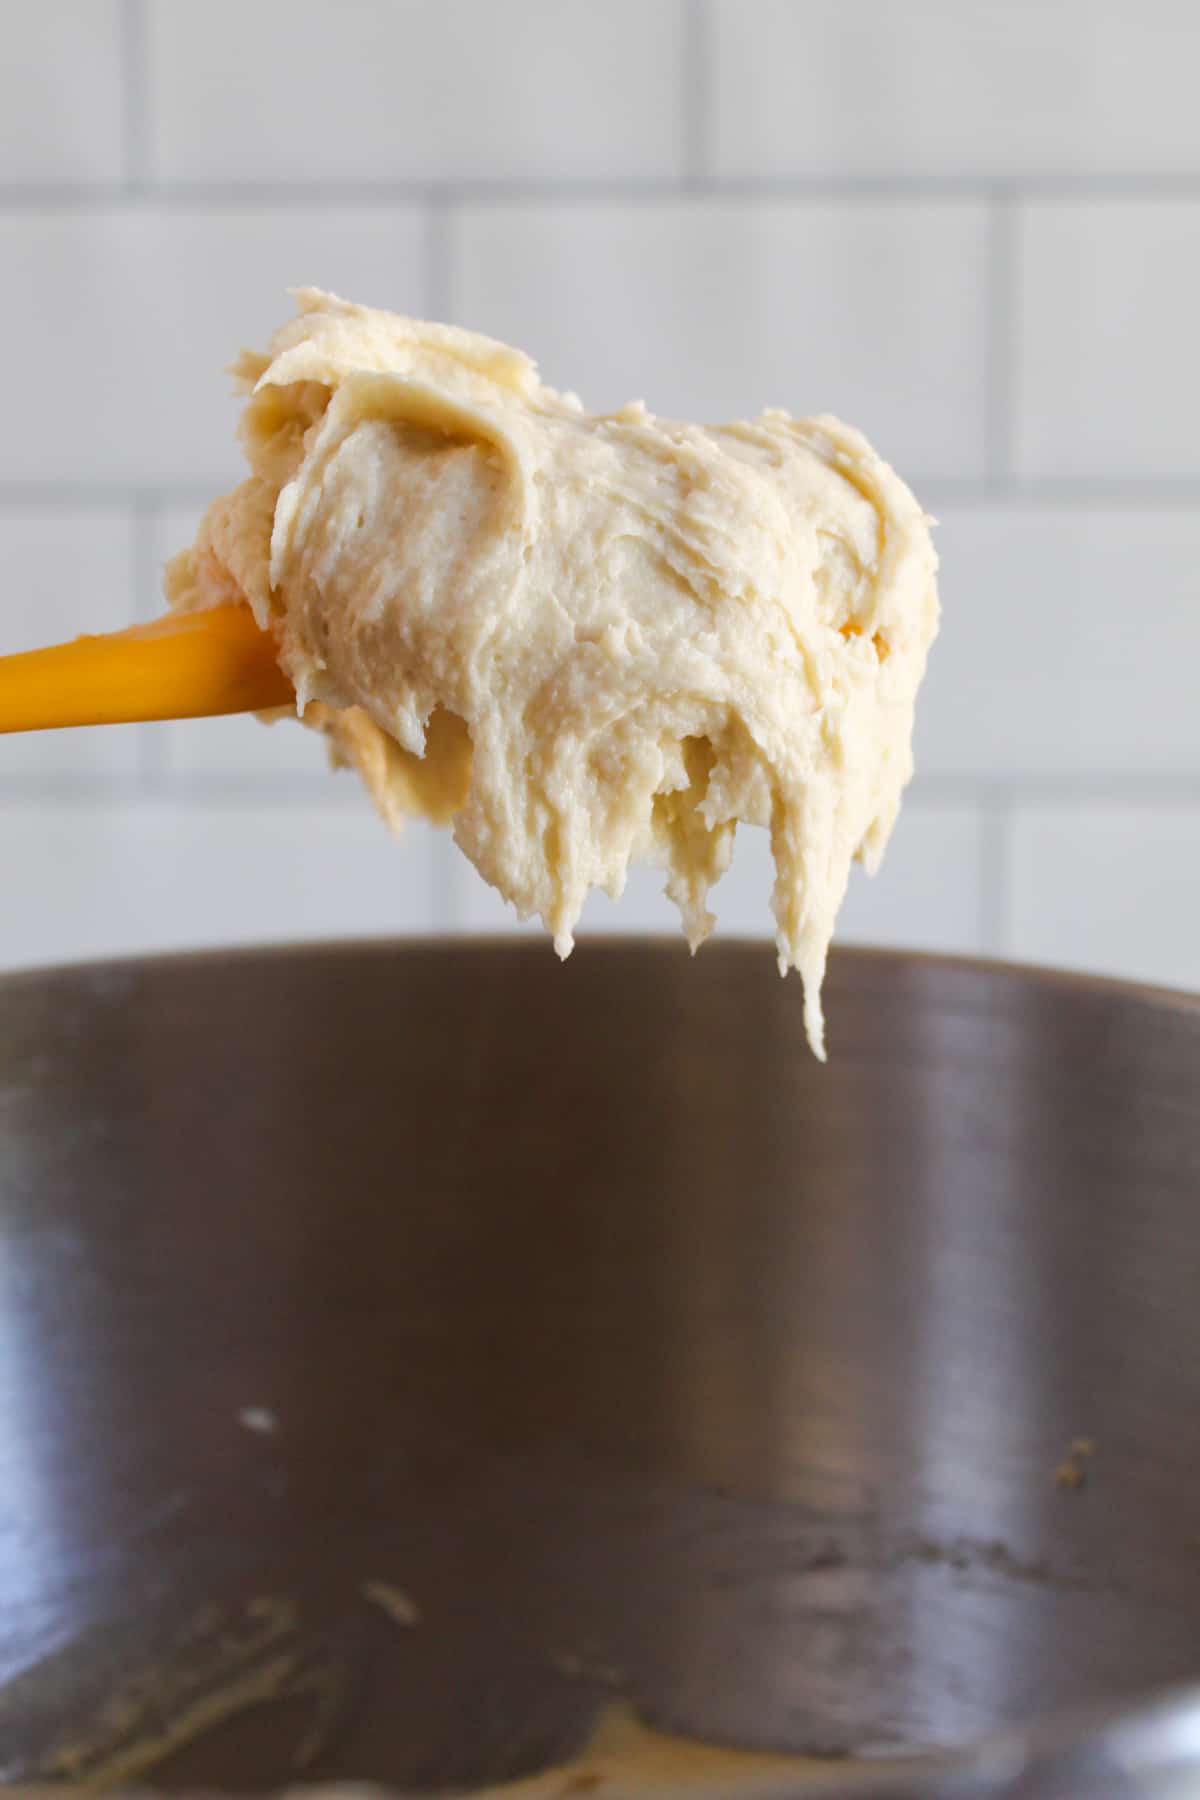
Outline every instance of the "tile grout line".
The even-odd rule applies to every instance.
[[[1015,204],[1011,195],[999,195],[990,202],[987,230],[988,238],[986,308],[985,466],[992,483],[1003,484],[1011,480],[1014,459],[1015,381],[1015,351],[1018,330],[1017,257]]]
[[[134,28],[144,17],[139,0],[124,0],[128,29],[126,82],[135,84],[138,101],[125,120],[127,159],[137,165],[122,182],[14,182],[0,187],[0,215],[37,209],[157,206],[231,208],[420,205],[432,199],[476,205],[660,203],[697,193],[717,201],[778,202],[871,201],[895,204],[1011,200],[1051,200],[1084,204],[1141,200],[1200,201],[1200,174],[1125,176],[1114,173],[1085,177],[831,175],[734,177],[702,173],[691,177],[543,178],[348,179],[281,181],[184,181],[156,179],[149,170],[153,102],[146,77],[144,33]],[[706,116],[698,135],[703,139],[710,121]]]
[[[124,193],[128,198],[141,198],[147,193],[149,184],[149,100],[147,42],[147,19],[144,0],[122,0],[120,18],[120,49],[123,94],[122,99],[123,147],[125,168]]]
[[[134,534],[134,618],[139,621],[149,621],[162,609],[154,602],[158,584],[158,562],[161,545],[161,523],[166,503],[151,490],[141,490],[135,495],[132,514]],[[166,772],[162,729],[151,724],[144,724],[138,728],[137,750],[139,787],[148,798],[161,790]]]
[[[1012,884],[1012,831],[1014,808],[1006,799],[983,804],[980,813],[981,828],[977,925],[980,951],[985,955],[1004,956],[1009,949]]]
[[[684,186],[690,190],[702,188],[710,174],[712,163],[711,131],[712,127],[712,29],[708,0],[678,0],[682,8],[681,27],[681,162]]]
[[[906,793],[913,806],[936,808],[962,806],[1003,807],[1083,805],[1120,807],[1131,804],[1170,808],[1200,806],[1200,770],[1181,773],[1177,770],[1151,769],[1136,773],[1097,769],[1080,772],[1029,771],[1019,774],[917,774]]]
[[[184,504],[206,502],[220,484],[229,485],[235,477],[235,471],[228,470],[222,475],[216,475],[202,481],[151,481],[97,482],[73,480],[20,482],[0,480],[0,510],[52,510],[127,509],[136,506],[141,498],[164,504],[174,501]]]
[[[1200,480],[1189,477],[1122,477],[1098,478],[989,476],[979,480],[913,474],[912,484],[942,503],[1015,505],[1029,507],[1049,506],[1110,507],[1116,505],[1145,506],[1200,505]]]
[[[159,543],[158,528],[166,502],[158,492],[149,488],[137,488],[132,495],[132,508],[135,525],[135,565],[134,619],[139,622],[148,622],[162,609],[155,604]]]
[[[331,814],[343,809],[351,787],[329,789],[327,775],[233,773],[208,775],[167,768],[153,788],[147,788],[139,771],[92,776],[76,773],[0,776],[0,802],[42,806],[109,800],[128,804],[167,799],[175,806],[211,806],[234,812],[270,806],[288,808],[307,806]]]
[[[453,317],[451,225],[452,203],[444,196],[430,196],[425,205],[424,236],[424,249],[426,261],[424,296],[426,316],[429,320],[448,321]]]

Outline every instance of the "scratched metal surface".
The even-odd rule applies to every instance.
[[[162,1784],[262,1785],[340,1776],[420,1787],[502,1778],[570,1754],[602,1704],[620,1694],[656,1725],[737,1744],[831,1753],[959,1745],[1000,1724],[1197,1675],[1200,1658],[1200,1008],[1182,999],[994,967],[862,953],[835,956],[827,990],[832,1062],[821,1069],[804,1047],[797,984],[781,983],[761,946],[587,945],[562,969],[542,945],[373,945],[132,962],[0,981],[0,1771],[12,1777],[152,1771]],[[1076,1439],[1095,1440],[1080,1487],[1056,1486],[1054,1470]]]

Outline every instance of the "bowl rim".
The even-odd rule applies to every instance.
[[[368,958],[402,955],[473,956],[490,950],[532,958],[554,953],[550,936],[519,934],[511,931],[471,932],[449,930],[429,933],[365,934],[177,947],[39,962],[0,970],[0,992],[65,976],[104,978],[150,970],[254,961],[301,960],[316,956]],[[1016,958],[847,942],[831,947],[831,963],[887,964],[917,970],[957,972],[1030,987],[1137,1000],[1160,1008],[1200,1016],[1200,990]],[[684,939],[670,934],[608,932],[589,934],[576,942],[572,956],[609,952],[678,956],[691,954]],[[773,947],[769,939],[731,933],[703,945],[697,954],[707,958],[770,954]]]

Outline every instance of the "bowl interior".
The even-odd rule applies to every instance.
[[[844,951],[829,971],[830,1064],[818,1066],[804,1044],[799,991],[761,946],[588,945],[561,968],[543,945],[373,945],[153,960],[6,978],[0,993],[0,1770],[10,1775],[151,1773],[163,1783],[273,1784],[338,1775],[419,1787],[503,1779],[567,1756],[618,1698],[656,1726],[730,1744],[835,1755],[962,1745],[998,1725],[1196,1675],[1199,1603],[1200,1010],[1180,999],[982,965]]]

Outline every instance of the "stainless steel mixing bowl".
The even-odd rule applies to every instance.
[[[562,968],[543,944],[375,944],[148,960],[6,977],[0,1000],[0,1771],[26,1777],[135,1770],[156,1733],[181,1740],[157,1778],[245,1787],[292,1779],[298,1742],[311,1779],[347,1775],[416,1788],[527,1772],[570,1752],[617,1693],[654,1724],[726,1743],[835,1754],[963,1746],[1000,1726],[1099,1701],[1119,1723],[1125,1698],[1200,1675],[1200,1006],[1186,998],[1002,967],[850,951],[834,956],[826,994],[832,1059],[822,1068],[804,1045],[798,982],[782,983],[762,946],[586,945]]]

